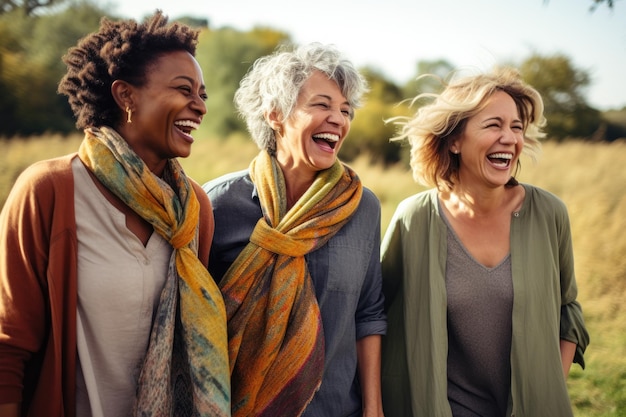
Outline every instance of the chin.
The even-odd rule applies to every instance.
[[[187,149],[182,149],[178,151],[174,157],[179,158],[185,158],[189,157],[191,153],[191,149],[189,148]]]
[[[327,158],[325,158],[322,160],[316,161],[318,162],[314,165],[320,169],[318,170],[324,170],[329,168],[333,166],[337,159],[336,155],[331,157]]]

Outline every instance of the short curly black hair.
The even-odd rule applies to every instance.
[[[68,100],[76,119],[76,127],[81,130],[90,127],[110,126],[115,127],[123,117],[111,93],[112,83],[116,80],[123,80],[137,86],[143,85],[148,67],[164,53],[176,51],[186,51],[195,56],[196,46],[198,41],[199,31],[179,23],[168,24],[168,17],[163,14],[161,10],[156,10],[155,14],[142,23],[131,20],[113,21],[105,17],[101,19],[99,30],[84,37],[62,57],[68,69],[58,86],[58,93],[68,96]]]

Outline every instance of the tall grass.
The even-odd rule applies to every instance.
[[[565,144],[545,143],[542,157],[536,165],[524,159],[520,180],[534,184],[554,193],[563,199],[569,209],[574,242],[579,297],[591,337],[591,343],[585,356],[586,368],[583,372],[576,364],[572,369],[568,383],[576,417],[626,417],[626,270],[626,143],[600,144],[570,142]],[[192,156],[181,161],[188,174],[201,183],[227,172],[246,168],[258,150],[252,142],[243,137],[235,136],[225,140],[206,138],[197,140],[193,147]],[[17,175],[33,161],[76,151],[81,139],[78,135],[67,138],[52,136],[0,141],[0,206],[4,203],[7,194]],[[383,232],[397,204],[402,199],[423,189],[413,182],[409,170],[401,166],[386,169],[370,165],[364,157],[351,163],[367,186],[377,194],[382,204],[382,225]]]

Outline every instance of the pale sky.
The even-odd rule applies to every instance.
[[[190,16],[208,19],[211,29],[229,26],[246,32],[256,26],[265,26],[287,32],[296,43],[319,42],[336,45],[357,65],[375,68],[399,84],[403,84],[416,74],[417,61],[445,59],[457,68],[490,69],[494,64],[513,61],[518,64],[535,52],[547,56],[559,53],[568,56],[575,68],[586,70],[591,76],[592,82],[586,93],[587,103],[600,110],[618,109],[626,105],[626,0],[615,0],[613,11],[604,4],[591,13],[592,0],[274,0],[98,0],[113,13],[126,17],[141,19],[159,7],[171,18]]]

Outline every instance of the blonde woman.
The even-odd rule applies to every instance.
[[[531,185],[518,183],[515,177],[522,153],[537,154],[544,119],[542,99],[536,90],[523,82],[515,70],[507,69],[452,80],[439,95],[419,109],[413,117],[401,123],[400,139],[407,139],[411,146],[411,165],[416,181],[433,188],[403,200],[396,210],[382,243],[382,267],[389,327],[383,346],[383,398],[386,417],[428,416],[432,417],[489,416],[564,417],[573,416],[565,383],[572,361],[584,366],[583,354],[589,341],[577,296],[570,226],[566,207],[556,196]]]

